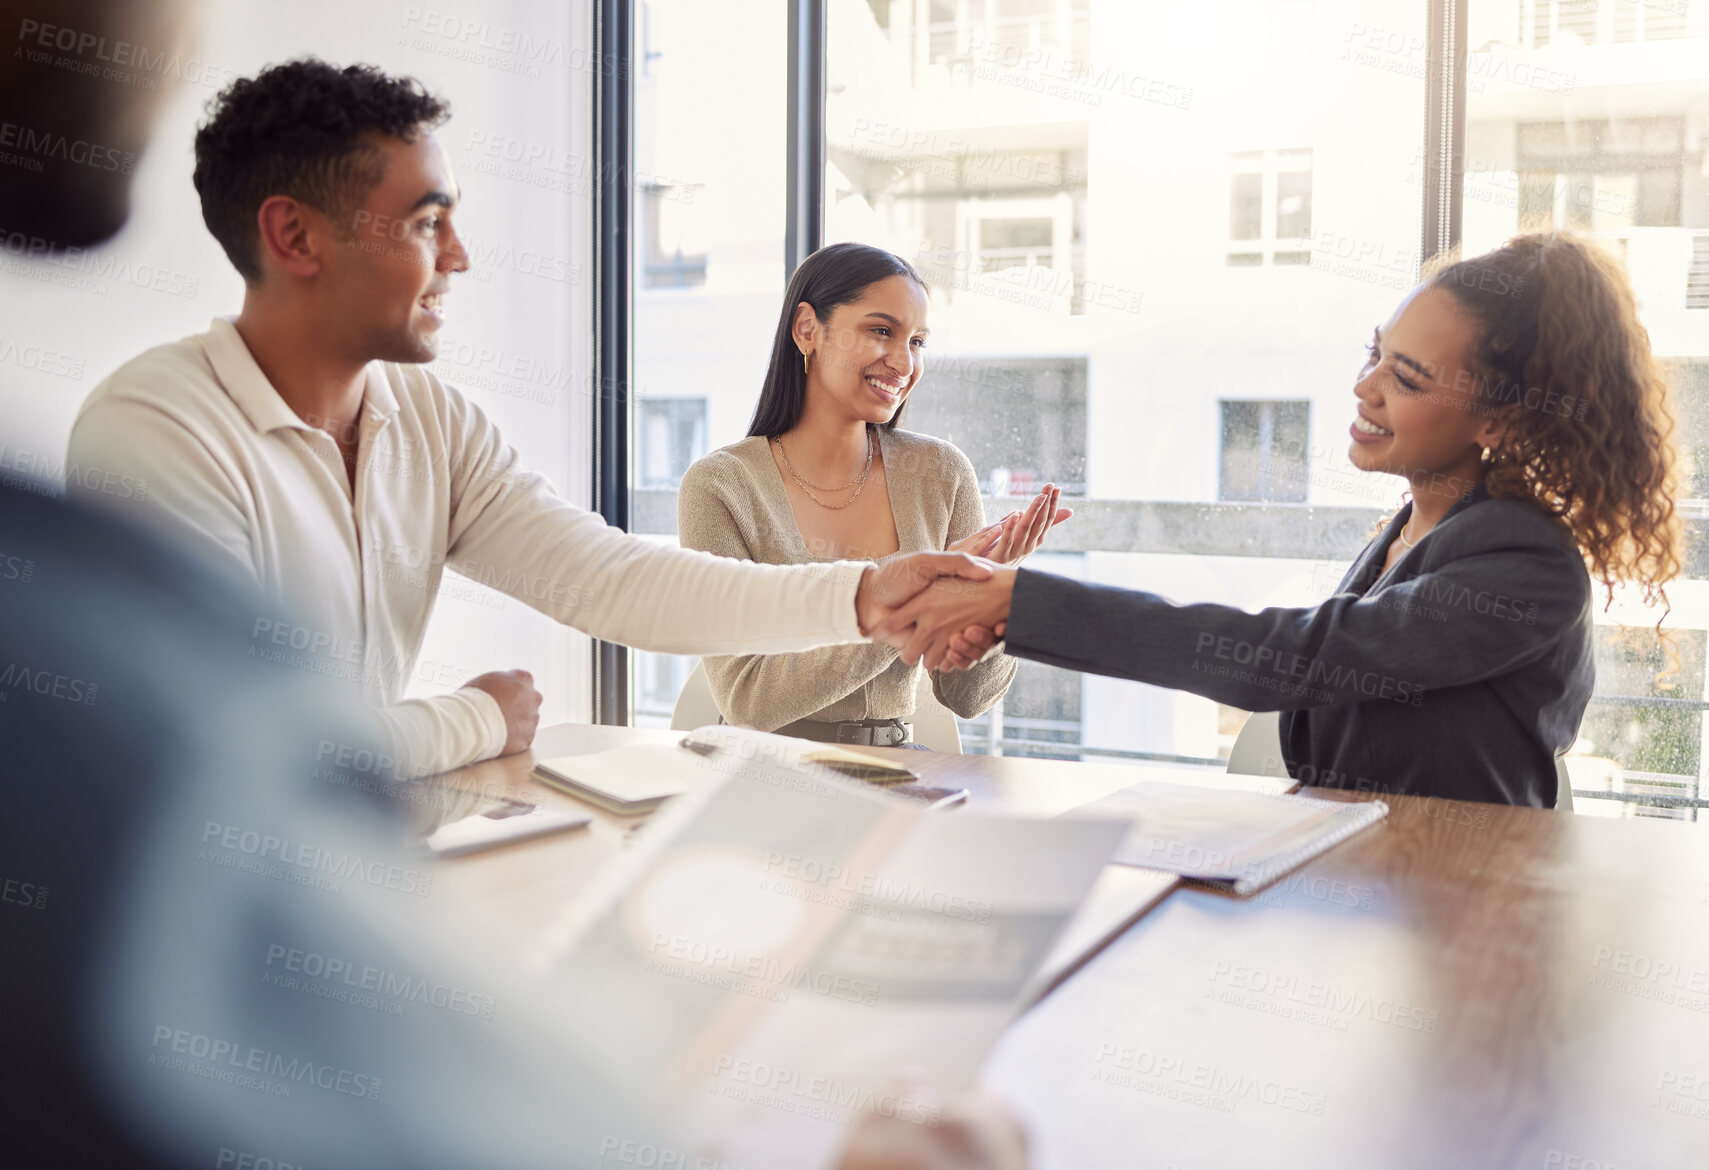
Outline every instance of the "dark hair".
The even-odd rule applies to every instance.
[[[266,68],[253,78],[239,78],[219,93],[209,105],[209,118],[196,133],[194,182],[201,199],[203,220],[241,275],[251,284],[261,279],[256,219],[261,203],[274,195],[287,195],[320,210],[336,221],[342,220],[383,176],[383,160],[364,136],[373,134],[410,140],[446,121],[450,106],[412,78],[394,78],[372,66],[356,65],[341,69],[312,57]]]
[[[1492,414],[1511,403],[1510,422],[1490,458],[1485,481],[1491,496],[1527,499],[1565,520],[1610,599],[1616,580],[1637,583],[1646,603],[1667,606],[1666,584],[1683,569],[1681,519],[1674,506],[1679,489],[1668,386],[1637,313],[1634,293],[1619,261],[1603,248],[1565,232],[1518,236],[1490,253],[1448,264],[1430,275],[1428,285],[1448,291],[1480,333],[1470,363],[1478,375],[1477,410]]]
[[[800,353],[793,342],[792,329],[797,306],[804,302],[811,306],[820,324],[827,323],[835,307],[858,300],[870,285],[892,276],[904,276],[926,289],[925,282],[907,261],[887,251],[859,243],[838,243],[816,250],[801,263],[789,282],[761,395],[747,435],[773,437],[789,432],[799,421],[805,405],[806,375]],[[894,430],[906,406],[905,401],[883,426]]]

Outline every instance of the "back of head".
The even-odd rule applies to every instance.
[[[480,918],[436,887],[403,818],[417,794],[375,769],[371,725],[320,677],[253,656],[257,616],[277,606],[147,534],[80,505],[0,485],[0,639],[10,662],[0,674],[0,733],[9,768],[0,790],[0,920],[7,949],[0,989],[11,1006],[6,1053],[23,1073],[0,1107],[9,1155],[27,1166],[399,1165],[419,1168],[593,1165],[608,1134],[661,1141],[640,1092],[601,1064],[604,1039],[565,975],[539,984],[522,977],[480,933]]]
[[[1665,584],[1682,570],[1680,519],[1676,513],[1677,473],[1668,387],[1639,318],[1631,285],[1618,259],[1596,244],[1565,232],[1522,235],[1486,254],[1442,265],[1429,276],[1428,285],[1448,291],[1478,327],[1479,343],[1467,362],[1477,378],[1473,409],[1509,417],[1501,441],[1492,451],[1486,482],[1492,496],[1529,499],[1568,523],[1591,569],[1611,592],[1615,580],[1640,584],[1647,602],[1665,602]]]
[[[305,58],[266,68],[254,77],[235,80],[210,103],[210,117],[196,134],[194,182],[201,199],[203,220],[245,280],[253,285],[261,279],[256,221],[259,208],[271,196],[286,195],[315,208],[349,232],[352,215],[364,196],[382,178],[383,164],[371,138],[383,136],[412,140],[446,121],[450,106],[412,78],[394,78],[367,64],[340,68],[315,58]]]
[[[26,237],[31,256],[47,248],[94,246],[117,233],[129,217],[132,179],[160,115],[176,89],[178,62],[190,53],[201,0],[0,0],[0,23],[11,43],[0,57],[0,104],[10,153],[23,155],[0,182],[0,222],[12,238]]]

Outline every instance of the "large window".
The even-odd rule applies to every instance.
[[[693,0],[638,0],[635,88],[635,200],[633,528],[658,539],[676,541],[676,486],[692,461],[743,437],[756,404],[787,275],[784,265],[787,43],[784,5],[757,5],[733,23],[729,8]],[[697,659],[639,652],[633,656],[633,722],[663,727]]]
[[[974,463],[993,518],[1047,479],[1080,497],[1080,516],[1053,535],[1037,566],[1097,581],[1252,608],[1319,602],[1337,584],[1362,532],[1402,503],[1403,482],[1352,471],[1345,449],[1363,343],[1419,280],[1426,191],[1445,167],[1462,186],[1458,222],[1467,252],[1487,251],[1518,231],[1563,226],[1600,238],[1628,267],[1655,347],[1674,376],[1694,498],[1709,488],[1709,180],[1702,129],[1709,104],[1709,6],[1694,0],[1483,0],[1451,10],[1468,23],[1463,150],[1449,162],[1427,153],[1426,126],[1451,126],[1428,93],[1427,6],[1412,0],[1241,0],[1206,7],[1147,0],[827,0],[824,241],[863,240],[908,257],[930,283],[931,351],[906,424],[957,444]],[[782,227],[781,200],[768,185],[783,161],[782,71],[750,51],[740,165],[726,168],[692,83],[670,92],[673,68],[707,86],[693,62],[673,64],[670,37],[716,36],[685,3],[651,3],[639,151],[663,188],[690,190],[701,227],[658,228],[643,258],[654,267],[704,270],[642,289],[636,348],[642,401],[707,396],[706,446],[742,436],[784,275],[762,224]],[[1643,632],[1657,618],[1626,599],[1598,619],[1599,690],[1569,765],[1587,811],[1697,816],[1703,760],[1705,563],[1694,554],[1689,579],[1673,587],[1672,647]],[[1193,696],[1026,664],[999,710],[963,728],[969,751],[1210,762],[1225,756],[1244,715]],[[650,533],[674,530],[674,500],[652,462],[636,478]],[[662,719],[683,668],[652,668],[652,719]],[[746,44],[782,43],[780,27],[743,28]],[[1347,536],[1322,537],[1324,516],[1343,517]]]

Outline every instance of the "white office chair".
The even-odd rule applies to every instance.
[[[937,701],[932,691],[929,672],[921,672],[916,691],[916,710],[912,720],[914,741],[934,751],[961,754],[961,741],[955,715]],[[719,722],[721,715],[714,698],[702,662],[698,662],[675,702],[670,725],[673,730],[688,730]]]
[[[1279,712],[1256,712],[1251,715],[1238,734],[1232,748],[1226,769],[1228,773],[1289,779],[1289,774],[1283,761],[1279,733]]]
[[[1226,771],[1230,773],[1287,778],[1288,774],[1282,758],[1279,736],[1279,712],[1259,712],[1251,715],[1239,733],[1231,751]],[[1555,762],[1558,782],[1557,811],[1573,812],[1571,781],[1563,757],[1556,757]]]
[[[721,714],[712,693],[704,668],[703,662],[697,661],[674,706],[670,725],[673,730],[690,730],[719,722]]]
[[[962,747],[956,715],[938,701],[933,692],[930,672],[921,670],[915,696],[915,712],[912,718],[914,742],[937,752],[961,754]]]

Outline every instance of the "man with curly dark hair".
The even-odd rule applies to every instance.
[[[252,286],[263,282],[256,214],[270,196],[282,194],[323,212],[332,226],[351,226],[364,196],[383,180],[387,159],[378,137],[416,143],[449,119],[449,106],[412,78],[395,79],[368,65],[340,69],[313,59],[293,61],[252,78],[240,78],[218,96],[213,116],[196,134],[194,183],[202,201],[203,220],[243,278]],[[434,205],[450,208],[451,196],[439,192]]]
[[[72,431],[71,461],[149,485],[119,505],[258,584],[280,607],[254,624],[255,656],[354,683],[378,711],[395,760],[409,772],[437,772],[528,747],[542,701],[526,671],[489,672],[432,699],[403,700],[444,569],[449,566],[589,634],[649,649],[679,653],[779,652],[861,640],[882,613],[939,574],[988,575],[987,567],[951,554],[797,567],[764,566],[647,543],[562,500],[543,476],[528,470],[481,409],[419,365],[435,357],[450,280],[470,264],[452,221],[461,195],[436,130],[450,109],[416,81],[306,58],[271,67],[225,88],[197,136],[195,179],[206,223],[246,282],[242,312],[201,335],[152,350],[124,366],[91,393]]]

